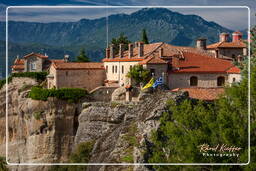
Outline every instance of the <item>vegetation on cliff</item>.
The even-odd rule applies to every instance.
[[[6,161],[4,157],[0,157],[0,171],[8,171],[8,168],[5,166],[7,165]]]
[[[78,163],[85,164],[89,162],[91,156],[90,155],[91,151],[92,153],[93,147],[95,142],[93,141],[88,141],[90,142],[85,142],[78,145],[74,152],[71,154],[68,162],[71,163]],[[85,165],[75,165],[77,166],[73,165],[75,166],[54,166],[49,170],[52,171],[79,171],[86,170],[87,166]]]
[[[47,97],[55,97],[62,100],[67,100],[72,103],[73,102],[77,102],[82,98],[87,96],[88,94],[86,90],[85,89],[77,88],[70,88],[50,89],[46,89],[39,86],[34,86],[29,93],[29,95],[28,97],[33,99],[36,100],[41,100],[45,101],[49,98]]]
[[[247,67],[244,67],[243,80],[238,84],[233,84],[230,88],[226,88],[225,95],[218,100],[211,104],[200,101],[196,102],[190,100],[186,100],[177,105],[172,101],[169,102],[169,111],[164,114],[161,118],[161,124],[159,129],[153,133],[151,139],[153,143],[146,155],[145,154],[147,162],[154,163],[222,163],[248,163],[248,76]],[[256,115],[256,61],[255,57],[256,53],[256,47],[255,43],[256,35],[256,29],[254,29],[252,36],[252,42],[251,75],[250,87],[251,117],[251,142],[256,142],[256,125],[255,121]],[[200,146],[207,143],[210,147],[215,147],[218,145],[226,144],[228,146],[234,146],[242,148],[241,150],[234,152],[240,156],[236,157],[204,156],[200,150]],[[243,170],[254,170],[256,163],[252,157],[251,164],[244,166],[197,166],[194,170],[203,169],[210,170],[208,169],[223,170],[221,169],[232,170],[236,169]],[[182,166],[152,166],[158,170],[174,170],[179,168]],[[255,144],[251,144],[251,156],[255,155],[256,149]],[[213,153],[211,150],[207,153]]]

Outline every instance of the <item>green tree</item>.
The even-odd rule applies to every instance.
[[[143,29],[142,32],[142,40],[141,41],[145,43],[143,44],[149,44],[147,33],[146,34],[146,29]]]
[[[85,50],[86,49],[82,49],[81,48],[80,53],[76,58],[78,59],[75,61],[80,62],[90,62],[90,60],[87,56]]]
[[[127,77],[132,79],[134,80],[136,85],[137,85],[142,82],[143,83],[145,84],[146,83],[150,80],[151,74],[150,76],[150,71],[146,69],[144,69],[142,65],[135,65],[135,67],[134,65],[128,73],[127,72]]]
[[[0,171],[8,171],[8,168],[6,166],[7,164],[4,157],[0,157]]]
[[[119,44],[122,44],[120,43],[124,44],[124,50],[127,50],[128,48],[128,44],[132,42],[128,40],[127,36],[124,35],[124,33],[122,33],[118,36],[120,37],[114,38],[112,38],[111,43],[112,44],[114,45],[114,52],[116,55],[119,51]]]

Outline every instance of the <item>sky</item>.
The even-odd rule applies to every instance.
[[[89,6],[103,6],[107,5],[124,6],[189,6],[187,5],[194,6],[248,6],[252,12],[250,13],[252,26],[256,24],[256,19],[254,14],[256,13],[256,0],[0,0],[0,20],[5,20],[5,10],[7,6],[19,6],[23,5],[30,6],[43,5],[56,6],[60,5],[65,6],[71,6],[75,5],[78,6],[84,5]],[[139,9],[132,8],[127,8],[111,9],[107,10],[102,8],[100,9],[33,9],[29,8],[21,9],[12,8],[8,10],[9,20],[23,21],[46,22],[54,22],[73,21],[77,21],[83,18],[87,18],[92,19],[101,17],[105,17],[106,15],[118,13],[125,13],[129,14]],[[233,30],[239,30],[247,28],[248,16],[248,8],[234,9],[218,9],[214,8],[210,9],[200,9],[196,8],[190,9],[181,9],[173,8],[170,10],[179,12],[183,14],[193,14],[198,15],[209,21],[213,21],[223,26]]]

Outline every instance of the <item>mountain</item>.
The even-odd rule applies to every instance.
[[[144,27],[147,31],[150,42],[156,42],[163,41],[175,45],[190,46],[194,45],[195,41],[198,37],[204,37],[208,39],[208,43],[212,43],[218,41],[218,34],[221,32],[231,32],[233,31],[223,27],[214,22],[209,22],[196,15],[185,15],[162,8],[144,8],[129,15],[127,14],[121,14],[109,15],[107,22],[105,17],[97,19],[82,19],[76,22],[58,22],[48,23],[22,22],[10,21],[8,24],[8,39],[14,46],[9,53],[10,61],[17,55],[22,55],[30,51],[47,53],[51,58],[61,58],[66,53],[70,53],[71,57],[73,57],[78,54],[80,48],[83,47],[87,50],[91,59],[98,61],[104,56],[104,49],[107,45],[107,29],[106,25],[108,20],[108,29],[109,43],[113,37],[117,37],[121,33],[126,34],[131,42],[139,40],[141,35],[141,31]],[[5,40],[5,29],[0,29],[0,40]],[[5,23],[0,21],[0,28],[5,28]],[[1,48],[1,56],[4,56],[4,52]]]

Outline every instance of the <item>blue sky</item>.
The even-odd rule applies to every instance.
[[[5,8],[8,6],[15,6],[26,5],[30,6],[39,5],[80,5],[113,5],[124,6],[122,5],[131,6],[138,5],[153,6],[157,5],[180,6],[195,5],[204,6],[246,6],[250,7],[251,11],[251,22],[253,25],[256,24],[256,19],[254,15],[256,12],[256,0],[0,0],[0,20],[5,20]],[[10,18],[11,20],[26,21],[48,22],[65,21],[77,21],[82,18],[95,18],[102,17],[106,16],[106,9],[50,9],[11,9],[9,12]],[[200,16],[204,18],[209,21],[214,21],[228,28],[235,30],[245,29],[247,26],[248,17],[247,16],[247,9],[170,9],[184,14],[195,14]],[[118,10],[114,9],[108,11],[108,14],[119,13],[130,13],[135,11],[137,9],[127,8],[123,8]]]

